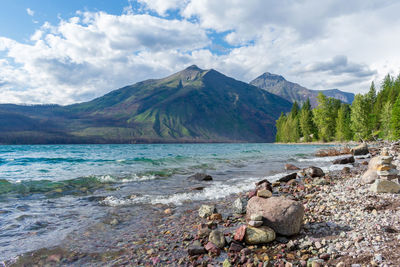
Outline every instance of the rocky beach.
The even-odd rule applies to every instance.
[[[225,266],[361,266],[399,266],[400,236],[400,201],[397,169],[400,164],[400,143],[387,143],[379,142],[360,146],[352,150],[353,155],[347,154],[338,157],[331,163],[346,166],[338,170],[326,172],[317,167],[298,169],[294,165],[286,164],[287,175],[272,183],[267,180],[261,180],[254,185],[254,190],[226,197],[219,200],[200,201],[181,206],[159,204],[153,205],[145,215],[146,219],[142,225],[132,225],[129,232],[118,236],[118,225],[128,224],[134,215],[129,209],[119,208],[118,212],[111,212],[103,221],[74,234],[86,237],[80,240],[96,245],[97,240],[92,240],[92,236],[107,227],[115,229],[114,236],[104,236],[108,241],[107,252],[93,252],[88,253],[77,250],[78,244],[73,240],[57,247],[41,249],[24,255],[12,261],[3,262],[3,266]],[[212,177],[200,174],[191,178],[208,180],[213,184]]]

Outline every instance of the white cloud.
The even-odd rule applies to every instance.
[[[249,81],[266,71],[283,75],[287,79],[313,89],[337,88],[354,92],[366,91],[371,81],[380,79],[387,73],[397,74],[400,70],[400,55],[397,50],[400,39],[400,2],[389,0],[377,1],[369,0],[341,1],[333,0],[322,1],[306,0],[300,2],[264,0],[219,0],[137,0],[142,9],[134,10],[132,5],[121,15],[111,15],[104,12],[77,12],[76,16],[61,21],[56,25],[45,23],[33,33],[29,42],[19,42],[0,36],[0,102],[58,103],[63,104],[86,100],[99,96],[111,90],[149,78],[159,78],[180,70],[189,65],[196,64],[203,68],[214,68],[237,79]],[[222,54],[214,53],[209,48],[222,46],[224,41],[233,46]],[[178,10],[181,18],[171,19],[171,14]],[[215,31],[220,36],[215,38]]]
[[[0,97],[0,102],[15,102],[15,98],[20,102],[39,103],[59,103],[63,104],[86,100],[99,96],[107,92],[135,81],[149,78],[149,73],[160,72],[164,75],[177,70],[177,66],[170,64],[181,54],[186,54],[195,49],[199,49],[209,44],[205,31],[198,26],[186,21],[166,20],[146,15],[127,15],[115,16],[100,12],[98,13],[83,13],[81,17],[75,17],[61,23],[55,27],[47,23],[34,33],[31,38],[34,44],[23,44],[4,37],[0,39],[0,49],[8,54],[0,69],[0,78],[6,85],[1,86]]]
[[[27,7],[26,11],[29,16],[34,16],[35,13],[32,9],[28,8]]]

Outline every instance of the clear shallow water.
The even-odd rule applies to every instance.
[[[72,231],[97,222],[103,218],[110,208],[154,204],[183,205],[187,202],[219,198],[252,189],[256,181],[264,178],[275,179],[283,175],[283,163],[292,163],[300,167],[312,165],[327,167],[333,158],[315,158],[312,154],[322,146],[305,146],[262,144],[158,144],[156,145],[62,145],[40,146],[0,146],[0,260],[8,259],[17,255],[31,250],[56,244]],[[186,178],[197,172],[206,172],[214,177],[213,182],[196,182]],[[195,187],[204,187],[204,190],[191,190]]]

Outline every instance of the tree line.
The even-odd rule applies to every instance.
[[[321,141],[325,142],[336,141],[348,141],[352,140],[359,141],[373,140],[378,138],[390,140],[400,139],[400,73],[396,78],[388,74],[381,83],[378,93],[373,81],[367,94],[356,94],[352,105],[341,103],[341,101],[324,95],[320,92],[317,98],[318,106],[312,109],[309,99],[300,107],[298,103],[294,102],[291,111],[287,114],[282,113],[276,123],[277,132],[276,137],[276,142],[302,142]]]

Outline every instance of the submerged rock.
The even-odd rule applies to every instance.
[[[400,192],[400,185],[397,183],[387,180],[385,180],[377,179],[374,184],[373,183],[370,189],[372,189],[370,190],[376,193],[396,193]]]
[[[357,156],[355,155],[365,155],[369,154],[369,150],[367,144],[365,143],[361,144],[360,145],[353,148],[351,150],[353,154],[353,155]]]
[[[239,214],[244,214],[246,213],[247,199],[242,197],[236,199],[233,204],[233,209],[234,213]]]
[[[293,235],[299,233],[303,220],[304,212],[304,208],[302,204],[293,200],[283,197],[276,197],[266,198],[254,197],[248,201],[247,212],[246,217],[249,221],[253,214],[257,214],[262,215],[264,224],[272,228],[275,232],[279,234],[288,236]]]
[[[193,179],[199,181],[211,181],[213,180],[212,176],[202,173],[197,173],[193,175],[188,177],[188,179]]]
[[[285,164],[285,170],[299,170],[301,169],[297,167],[297,166],[290,164]]]
[[[245,239],[246,244],[253,245],[262,244],[270,242],[274,240],[276,236],[274,230],[269,227],[265,226],[262,226],[258,228],[253,227],[249,226],[246,230]]]
[[[201,218],[205,218],[210,216],[214,213],[216,212],[216,208],[215,205],[202,205],[199,210],[198,213]]]

